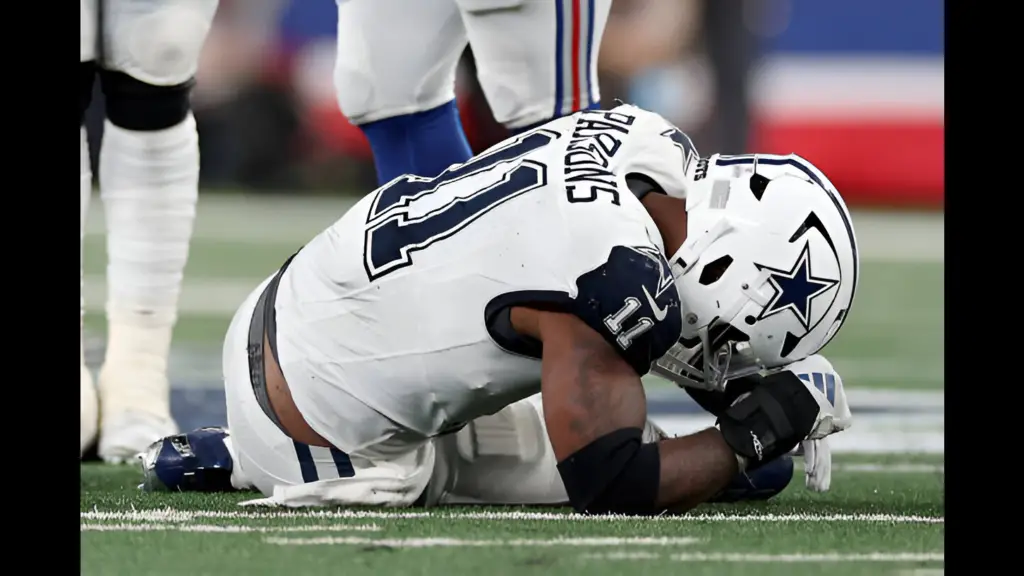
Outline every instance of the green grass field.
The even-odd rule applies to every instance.
[[[453,508],[430,510],[273,510],[237,506],[258,494],[145,494],[136,489],[142,475],[137,468],[88,463],[81,466],[81,570],[83,574],[301,575],[310,574],[378,575],[631,574],[821,574],[941,574],[945,557],[942,450],[937,454],[836,454],[831,492],[816,495],[804,489],[800,463],[793,484],[769,502],[704,506],[683,517],[649,519],[593,518],[570,515],[567,509]],[[862,279],[855,306],[844,330],[825,352],[843,376],[846,388],[905,389],[941,392],[944,383],[942,214],[853,214],[862,253]],[[177,385],[190,385],[191,378],[216,386],[219,375],[220,340],[238,303],[291,253],[341,215],[353,199],[259,197],[210,194],[201,198],[175,338]],[[94,199],[84,246],[86,329],[93,336],[102,336],[105,253],[101,202]],[[896,415],[894,434],[917,425]]]
[[[565,509],[485,508],[465,507],[425,510],[288,510],[242,507],[236,503],[258,496],[250,493],[230,494],[142,493],[136,488],[141,476],[136,468],[90,464],[82,466],[81,509],[82,574],[254,575],[271,574],[419,575],[484,574],[490,576],[520,574],[748,574],[755,569],[760,576],[802,574],[879,574],[940,573],[944,562],[943,471],[941,456],[846,456],[836,458],[831,491],[822,495],[805,490],[799,464],[793,483],[776,499],[760,503],[703,505],[686,516],[649,519],[578,517]]]

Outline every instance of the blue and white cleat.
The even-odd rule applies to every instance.
[[[747,501],[761,501],[769,499],[780,493],[789,485],[794,473],[794,463],[791,455],[786,454],[752,472],[738,474],[727,488],[709,501],[715,503],[729,503]]]
[[[221,428],[210,427],[165,437],[153,443],[140,455],[143,473],[143,483],[138,487],[145,491],[189,491],[212,492],[234,491],[231,480],[233,461],[225,442],[229,435],[228,430]]]

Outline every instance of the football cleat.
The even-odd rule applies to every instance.
[[[98,454],[107,463],[130,463],[154,441],[180,432],[170,413],[170,388],[167,376],[167,360],[171,334],[170,327],[154,328],[123,324],[110,320],[108,324],[108,333],[105,359],[97,377],[100,411]]]
[[[109,464],[127,464],[156,439],[177,432],[178,428],[172,419],[154,415],[148,412],[133,410],[127,410],[111,416],[101,417],[101,427],[98,448],[99,456]]]
[[[138,487],[145,491],[183,491],[216,492],[233,491],[231,480],[233,461],[225,442],[229,435],[225,428],[208,427],[166,437],[153,443],[140,455],[144,482]]]
[[[794,473],[794,463],[792,457],[786,454],[752,472],[739,473],[725,489],[709,501],[715,503],[729,503],[745,501],[761,501],[769,499],[780,493],[789,485]]]

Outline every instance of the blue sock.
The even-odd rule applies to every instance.
[[[430,110],[389,118],[361,125],[361,129],[368,139],[373,153],[379,186],[404,173],[433,178],[452,164],[464,162],[471,158],[472,153],[462,127],[456,102],[454,100]]]
[[[510,134],[520,134],[532,130],[549,122],[556,118],[550,118],[533,124],[518,128],[509,129]],[[588,110],[599,109],[601,107],[599,102],[592,103],[584,109]],[[568,115],[573,113],[569,113]]]

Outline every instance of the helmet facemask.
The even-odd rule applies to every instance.
[[[680,340],[662,357],[652,365],[652,372],[672,381],[678,385],[704,389],[723,390],[727,380],[738,378],[761,372],[764,368],[759,359],[754,356],[746,334],[728,323],[716,321],[712,326],[697,328],[697,338],[693,340]]]
[[[743,237],[742,231],[754,225],[749,222],[723,216],[709,226],[704,234],[689,238],[670,260],[683,307],[683,330],[680,340],[661,358],[652,365],[652,371],[680,385],[710,389],[724,389],[726,380],[756,373],[763,369],[760,360],[753,355],[748,334],[733,323],[750,302],[752,295],[744,293],[750,285],[740,280],[757,274],[750,263],[745,266],[735,261],[731,254],[733,245]]]

